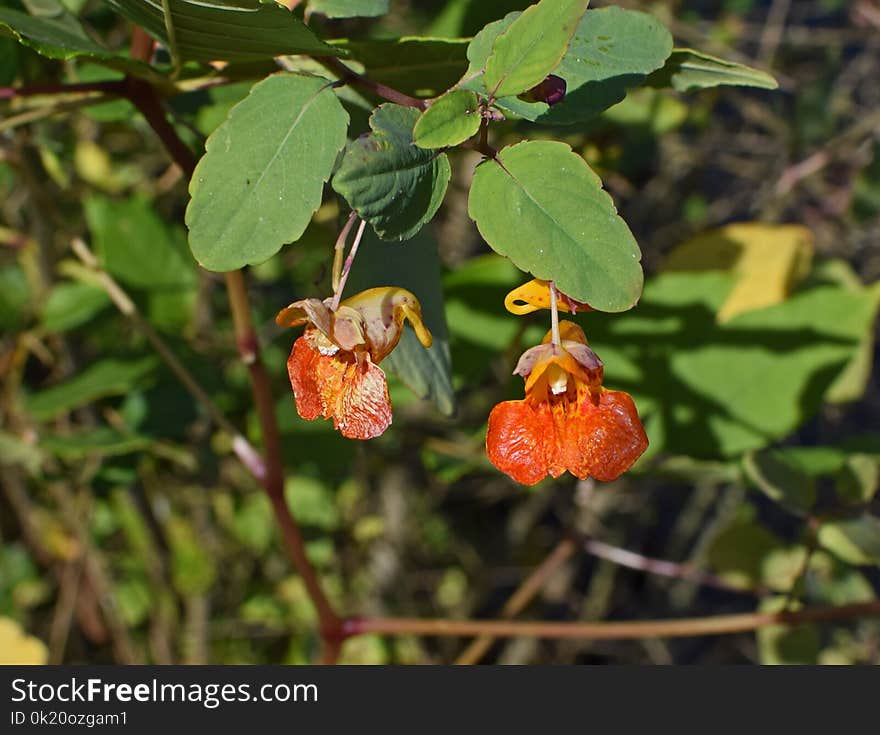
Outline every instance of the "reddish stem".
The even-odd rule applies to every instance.
[[[315,57],[321,64],[335,72],[343,82],[357,86],[385,100],[401,105],[424,110],[430,105],[427,100],[416,98],[383,84],[359,74],[350,69],[336,57]]]

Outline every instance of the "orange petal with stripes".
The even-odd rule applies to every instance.
[[[359,363],[353,354],[339,351],[331,355],[324,354],[311,346],[308,332],[296,340],[288,362],[288,370],[299,416],[307,420],[314,420],[320,416],[333,419],[335,428],[348,438],[361,439],[373,438],[383,433],[391,423],[392,413],[384,372],[366,357]]]

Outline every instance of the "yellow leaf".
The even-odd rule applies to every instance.
[[[25,633],[16,621],[6,617],[0,617],[0,665],[45,665],[48,659],[48,649],[42,641]]]
[[[717,315],[718,322],[723,323],[742,313],[774,305],[785,300],[793,288],[808,273],[813,252],[813,239],[811,231],[799,225],[771,225],[760,223],[736,223],[703,233],[679,245],[666,258],[664,269],[670,271],[696,271],[717,270],[728,271],[736,275],[736,281]]]

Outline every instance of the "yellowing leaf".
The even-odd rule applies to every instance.
[[[25,633],[17,622],[7,617],[0,617],[0,665],[45,665],[48,659],[48,649],[42,641]]]
[[[701,234],[679,245],[666,258],[665,271],[706,271],[715,270],[731,272],[737,276],[735,284],[717,313],[717,322],[723,323],[740,314],[785,302],[793,287],[808,273],[813,251],[813,236],[807,228],[797,225],[771,225],[760,223],[735,223]]]

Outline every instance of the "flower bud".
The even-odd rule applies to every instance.
[[[534,102],[544,102],[551,107],[564,100],[567,88],[566,81],[560,77],[551,74],[536,86],[524,93],[521,97],[527,101]]]

